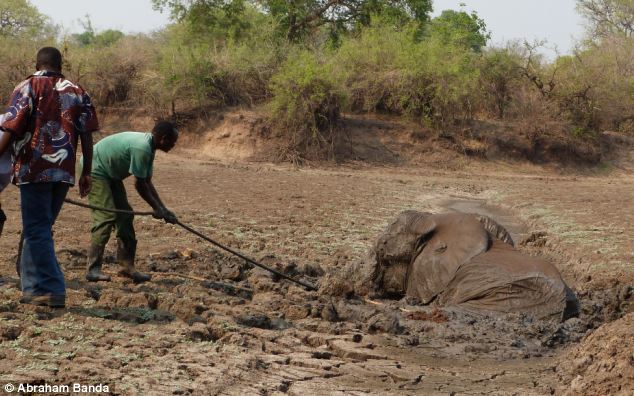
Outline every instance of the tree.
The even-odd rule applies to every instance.
[[[115,43],[125,36],[123,32],[116,30],[108,29],[99,33],[96,33],[91,21],[89,15],[85,15],[85,20],[80,22],[84,28],[84,32],[72,35],[72,38],[81,46],[87,46],[94,45],[100,47],[106,47]]]
[[[480,84],[485,97],[490,104],[498,118],[503,119],[506,115],[507,109],[511,102],[513,97],[513,93],[523,75],[522,62],[523,62],[521,50],[512,44],[508,44],[507,48],[492,48],[485,51],[480,59]]]
[[[289,40],[296,41],[310,32],[323,25],[329,25],[332,30],[338,29],[350,30],[359,25],[369,25],[372,15],[378,15],[386,19],[390,19],[396,24],[400,25],[413,20],[423,23],[427,21],[432,10],[431,0],[296,0],[292,1],[278,0],[266,0],[259,3],[272,15],[279,18],[281,24],[286,30],[286,35]]]
[[[435,37],[446,43],[450,43],[474,50],[478,52],[484,47],[490,38],[490,34],[486,29],[486,25],[484,21],[478,17],[477,13],[473,12],[470,14],[464,11],[444,10],[439,17],[433,19],[429,25],[428,33],[431,37]]]
[[[615,34],[630,37],[634,37],[634,0],[577,0],[577,8],[581,15],[585,17],[589,23],[589,32],[592,39],[600,39],[608,37]]]
[[[0,3],[0,37],[5,37],[34,36],[42,35],[42,32],[49,32],[51,25],[47,17],[40,13],[36,7],[31,4],[28,0],[2,0]]]
[[[80,22],[84,28],[84,32],[75,34],[72,35],[73,39],[81,46],[86,46],[90,45],[93,41],[95,36],[95,32],[90,19],[89,15],[85,15],[85,20]]]
[[[154,8],[162,10],[166,8],[170,10],[173,18],[179,21],[188,21],[197,25],[214,25],[223,20],[230,22],[223,26],[235,26],[246,10],[250,8],[258,10],[276,19],[286,38],[291,41],[297,41],[326,24],[333,30],[340,29],[349,30],[358,25],[366,25],[370,23],[371,16],[376,14],[390,17],[397,23],[402,23],[413,20],[423,23],[427,21],[432,8],[432,0],[250,0],[153,0]]]
[[[119,30],[107,29],[97,34],[94,38],[94,45],[101,47],[106,47],[112,45],[117,42],[125,36],[125,34]]]

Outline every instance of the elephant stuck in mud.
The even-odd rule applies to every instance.
[[[578,314],[578,302],[574,294],[564,282],[558,270],[551,264],[543,260],[523,254],[515,249],[512,238],[504,228],[488,217],[474,214],[455,213],[437,214],[413,211],[405,211],[398,216],[377,239],[365,258],[351,264],[337,273],[329,276],[322,283],[322,293],[334,295],[379,295],[385,297],[409,297],[421,303],[439,306],[456,306],[470,311],[494,313],[523,313],[539,319],[564,320]]]

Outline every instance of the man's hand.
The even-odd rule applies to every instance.
[[[165,222],[171,224],[175,224],[179,221],[178,220],[175,214],[172,212],[166,209],[166,213],[164,217]]]
[[[175,214],[166,208],[164,207],[160,207],[159,209],[154,212],[153,217],[157,219],[162,219],[167,223],[173,224],[177,223],[178,220]]]
[[[80,197],[83,197],[82,198],[86,196],[90,193],[92,186],[92,179],[90,175],[82,175],[79,180],[79,187]]]

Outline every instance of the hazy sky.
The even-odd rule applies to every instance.
[[[466,11],[476,10],[481,18],[485,20],[488,28],[492,33],[492,44],[498,44],[510,39],[547,39],[552,46],[557,46],[562,53],[567,53],[583,33],[582,21],[575,10],[575,0],[434,0],[435,16],[445,9],[460,9],[460,3],[466,3]],[[31,0],[32,4],[36,5],[41,12],[50,16],[56,23],[61,24],[72,33],[83,30],[79,21],[89,14],[95,28],[99,30],[111,28],[121,30],[127,33],[134,32],[149,32],[160,28],[169,22],[168,14],[162,14],[153,10],[149,0]]]
[[[525,39],[529,41],[546,39],[551,47],[556,46],[561,53],[568,53],[584,33],[583,20],[575,10],[576,0],[464,0],[460,1],[450,0],[434,0],[434,15],[438,15],[443,9],[460,9],[460,3],[466,3],[465,11],[470,12],[474,9],[485,22],[492,35],[491,44],[496,45],[512,39]]]
[[[96,30],[115,29],[128,33],[147,32],[159,29],[169,22],[169,14],[154,11],[151,4],[151,0],[30,0],[42,13],[52,18],[55,23],[61,24],[71,32],[77,32],[84,31],[79,20],[83,20],[85,15],[90,15],[93,26]]]

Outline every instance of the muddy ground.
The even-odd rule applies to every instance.
[[[318,285],[325,273],[363,256],[375,236],[403,209],[438,211],[457,210],[487,214],[508,228],[524,252],[552,259],[581,300],[582,316],[563,323],[536,322],[520,315],[490,317],[410,305],[408,301],[336,299],[306,290],[273,277],[217,250],[184,230],[145,217],[135,220],[139,241],[138,267],[155,275],[152,281],[138,286],[116,275],[112,243],[106,269],[115,279],[112,283],[89,284],[83,280],[86,251],[89,240],[89,211],[65,205],[55,229],[56,249],[69,286],[66,310],[53,310],[20,305],[14,258],[19,235],[18,194],[14,187],[1,195],[9,219],[0,242],[0,377],[4,382],[108,384],[116,394],[555,394],[631,394],[633,382],[632,314],[627,315],[634,276],[634,178],[630,171],[608,167],[585,174],[531,166],[459,161],[447,169],[435,165],[386,167],[360,165],[296,167],[265,164],[216,162],[199,156],[193,150],[181,150],[170,155],[158,154],[154,181],[168,206],[186,223],[211,236],[289,274]],[[147,208],[128,183],[130,200],[139,211]]]

